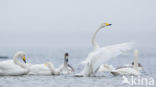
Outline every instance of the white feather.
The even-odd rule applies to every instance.
[[[88,76],[94,73],[96,73],[96,72],[100,66],[101,65],[107,62],[113,58],[114,58],[122,54],[127,51],[131,50],[133,47],[133,43],[123,43],[121,44],[120,44],[109,46],[103,48],[99,48],[98,50],[91,52],[88,56],[85,61],[81,62],[84,64],[85,64],[85,66],[81,74],[85,76]]]

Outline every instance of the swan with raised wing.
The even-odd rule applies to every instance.
[[[93,36],[92,39],[93,48],[94,48],[93,52],[89,53],[89,54],[85,61],[81,62],[85,65],[83,71],[81,73],[74,75],[79,77],[84,76],[91,76],[91,75],[96,73],[99,69],[100,66],[105,63],[111,59],[116,57],[117,56],[122,54],[127,51],[131,50],[133,46],[133,43],[126,43],[118,44],[114,45],[101,48],[100,47],[96,41],[95,39],[96,37],[97,32],[103,28],[108,27],[106,26],[111,26],[112,24],[107,23],[103,23],[96,31]]]

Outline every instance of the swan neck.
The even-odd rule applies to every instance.
[[[95,51],[98,47],[99,49],[99,46],[97,42],[96,41],[96,36],[98,32],[103,28],[101,27],[99,27],[93,35],[92,40],[92,45]]]
[[[22,63],[18,60],[18,58],[22,57],[18,55],[20,54],[16,54],[13,59],[14,63],[18,65],[23,68],[27,68],[26,64]]]
[[[53,64],[51,62],[48,66],[48,67],[50,70],[52,75],[54,75],[58,74],[58,73]]]
[[[138,50],[135,50],[134,53],[134,69],[138,71]]]
[[[64,66],[67,66],[68,64],[68,57],[66,55],[64,58]]]

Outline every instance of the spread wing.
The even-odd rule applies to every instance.
[[[86,60],[81,63],[84,63],[85,65],[84,70],[82,72],[86,74],[91,74],[96,72],[100,66],[101,65],[105,63],[113,58],[114,58],[122,54],[127,51],[131,50],[133,47],[133,43],[123,43],[121,44],[113,45],[102,48],[99,48],[99,49],[95,51],[90,53],[86,59]]]

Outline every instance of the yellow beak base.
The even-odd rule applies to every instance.
[[[23,58],[24,63],[26,63],[26,57],[24,55]]]
[[[105,23],[106,26],[111,26],[113,24]]]

